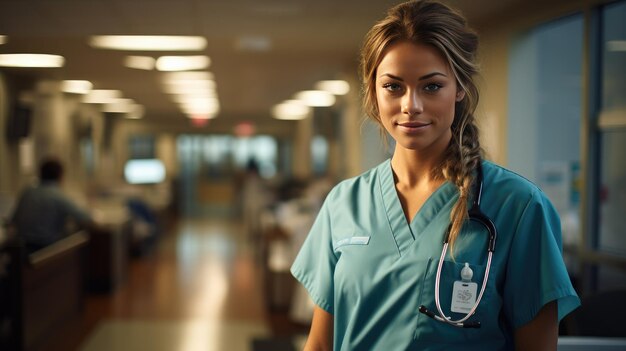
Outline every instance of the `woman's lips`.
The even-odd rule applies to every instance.
[[[397,123],[397,125],[404,127],[412,128],[416,128],[423,127],[429,125],[430,125],[430,123],[422,122],[405,122],[403,123]]]
[[[431,125],[431,123],[421,122],[406,122],[402,123],[396,123],[397,126],[402,130],[408,132],[415,132],[420,131]]]

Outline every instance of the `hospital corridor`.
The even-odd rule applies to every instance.
[[[626,350],[626,133],[626,0],[376,0],[176,0],[0,0],[0,351],[294,351],[321,345],[334,350],[510,350],[546,341],[561,351]]]

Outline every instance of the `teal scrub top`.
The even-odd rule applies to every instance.
[[[545,303],[557,300],[559,320],[581,304],[563,263],[560,223],[558,215],[546,196],[532,183],[514,173],[487,161],[483,161],[484,182],[481,209],[495,224],[498,235],[487,286],[477,312],[468,320],[482,323],[479,329],[463,329],[437,321],[417,311],[422,304],[435,313],[435,277],[451,210],[458,197],[458,190],[448,181],[434,192],[408,225],[396,191],[390,159],[364,174],[341,182],[328,195],[291,269],[292,274],[308,291],[315,304],[334,315],[334,350],[505,350],[514,348],[513,337],[515,329],[531,321]],[[452,288],[467,261],[474,272],[472,280],[481,287],[487,259],[487,231],[478,224],[467,222],[457,240],[453,258],[449,250],[442,269],[440,288],[441,307],[447,316],[458,319],[465,315],[450,311]]]

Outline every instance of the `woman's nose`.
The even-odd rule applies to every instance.
[[[423,113],[423,103],[417,91],[413,90],[414,89],[409,89],[403,101],[402,112],[411,116],[415,114]]]

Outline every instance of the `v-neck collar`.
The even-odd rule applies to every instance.
[[[434,191],[421,207],[412,219],[410,225],[407,221],[395,186],[395,182],[390,158],[379,167],[379,183],[385,209],[391,230],[393,234],[400,253],[403,254],[406,250],[415,240],[419,238],[426,228],[441,212],[447,205],[456,201],[457,193],[456,189],[453,184],[447,181]],[[446,216],[449,216],[449,211],[446,211]]]

